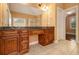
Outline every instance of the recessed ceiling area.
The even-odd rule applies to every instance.
[[[68,9],[66,10],[66,14],[70,15],[71,14],[76,13],[76,8],[74,7],[75,8]]]
[[[74,6],[78,5],[78,3],[57,3],[57,6],[64,9],[70,8]]]
[[[36,4],[31,3],[33,4],[30,3],[9,3],[9,5],[10,11],[17,12],[25,14],[36,15],[41,15],[43,11],[39,8],[36,8],[38,5]],[[36,7],[32,7],[35,6],[36,6]]]

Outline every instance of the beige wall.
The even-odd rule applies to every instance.
[[[39,16],[41,15],[37,16],[26,14],[15,12],[11,12],[12,17],[24,18],[36,18],[41,17]]]
[[[0,3],[0,26],[6,26],[7,25],[6,20],[7,19],[8,19],[9,8],[8,7],[7,3]]]
[[[42,26],[55,26],[56,14],[56,4],[54,3],[50,4],[48,4],[47,7],[48,7],[48,11],[44,11],[42,15],[41,16],[42,22]]]
[[[7,7],[6,3],[0,3],[0,26],[4,25],[3,24],[3,20],[4,20],[6,15],[5,14]]]
[[[78,43],[79,41],[79,3],[78,5]]]
[[[50,4],[49,7],[49,17],[48,18],[49,22],[48,26],[56,26],[56,4]]]
[[[2,12],[3,6],[2,8],[2,3],[0,3],[0,26],[2,26],[2,14],[3,16]]]
[[[57,3],[56,6],[60,8],[63,8],[64,4],[62,3]]]

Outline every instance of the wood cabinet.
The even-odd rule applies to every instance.
[[[22,54],[28,52],[29,48],[29,40],[28,31],[26,30],[3,30],[1,31],[0,32],[0,53],[1,55],[14,54]]]
[[[17,41],[18,43],[17,39],[18,41],[18,36],[17,31],[13,30],[4,30],[6,31],[2,31],[2,34],[0,40],[0,54],[5,54],[3,55],[10,54],[17,54]]]
[[[36,35],[43,34],[44,34],[44,31],[39,29],[35,30],[37,29],[30,29],[29,31],[29,35],[34,35],[38,34]]]
[[[5,44],[4,46],[4,39],[3,41],[0,37],[0,55],[6,54],[4,53],[5,49],[4,51]]]
[[[0,30],[0,55],[4,55],[13,54],[23,54],[28,52],[29,50],[29,36],[32,35],[36,35],[34,34],[38,35],[38,40],[40,45],[45,46],[53,42],[54,42],[54,26],[53,28],[39,29],[29,29],[31,30],[23,29],[17,29],[11,30],[13,29],[7,30]]]
[[[4,50],[5,48],[5,52],[3,53],[8,54],[17,54],[17,38],[8,38],[7,40],[5,39],[4,43],[5,45]]]
[[[44,30],[44,34],[40,34],[39,37],[39,44],[43,45],[44,46],[45,46],[53,42],[54,42],[54,28],[50,29],[46,29]]]
[[[29,41],[28,30],[20,30],[19,35],[19,54],[22,54],[28,52],[29,48]]]

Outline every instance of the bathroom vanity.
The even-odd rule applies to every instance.
[[[0,4],[0,7],[5,7],[0,10],[2,14],[1,13],[1,17],[0,20],[1,18],[0,23],[0,55],[6,55],[10,54],[8,55],[15,54],[23,54],[29,52],[30,48],[28,47],[30,46],[29,43],[29,39],[30,35],[38,35],[38,44],[43,45],[41,46],[45,46],[49,44],[54,42],[54,27],[52,26],[53,27],[48,26],[48,22],[47,20],[46,24],[42,25],[44,24],[41,24],[45,22],[42,22],[41,15],[37,16],[39,15],[34,16],[36,15],[27,14],[23,14],[19,12],[20,13],[16,12],[12,12],[10,8],[11,6],[12,5],[5,3],[7,4]]]
[[[23,54],[29,52],[30,48],[29,50],[29,37],[30,35],[34,35],[34,34],[38,35],[38,41],[40,45],[45,46],[49,44],[54,42],[54,27],[1,27],[0,30],[0,55],[6,55],[10,54],[8,55],[13,54]]]

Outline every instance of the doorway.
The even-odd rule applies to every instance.
[[[56,22],[57,34],[57,41],[60,40],[65,40],[65,20],[66,14],[65,10],[64,10],[61,8],[57,7],[57,22],[56,20],[57,24]]]
[[[63,40],[61,39],[65,40],[63,39],[67,40],[67,35],[65,34],[74,34],[72,33],[67,33],[69,32],[66,33],[67,29],[66,28],[66,24],[67,20],[65,20],[69,17],[72,19],[76,19],[75,20],[71,20],[70,25],[67,25],[71,27],[70,28],[74,29],[72,31],[75,33],[73,38],[72,35],[69,37],[72,37],[68,40],[72,40],[72,39],[76,41],[77,43],[78,41],[78,6],[75,6],[67,9],[64,9],[57,7],[57,19],[56,23],[57,21],[56,25],[57,37],[57,42],[59,40]],[[68,13],[69,13],[71,14],[69,15]],[[69,12],[69,11],[70,11],[71,12]],[[68,35],[68,36],[69,36],[70,35]]]
[[[67,14],[66,19],[66,26],[65,24],[66,30],[66,40],[76,40],[76,13],[74,12],[70,14]]]
[[[77,42],[78,38],[77,34],[78,36],[77,30],[78,32],[78,13],[77,15],[78,11],[78,7],[76,6],[66,9],[66,16],[65,23],[66,21],[65,25],[66,31],[65,36],[66,34],[66,40],[75,40]]]

